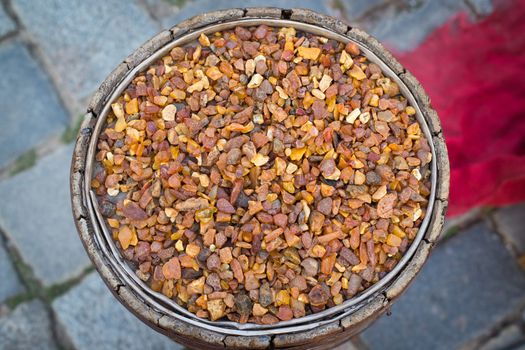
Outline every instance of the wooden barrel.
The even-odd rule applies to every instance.
[[[217,11],[198,15],[156,35],[125,59],[106,79],[92,97],[78,135],[71,166],[71,196],[74,219],[81,239],[88,254],[100,275],[114,295],[123,305],[146,324],[187,347],[197,349],[259,349],[276,348],[299,349],[330,349],[362,331],[387,310],[408,286],[422,267],[441,232],[447,205],[449,186],[449,162],[439,119],[436,113],[431,107],[429,98],[417,80],[375,39],[366,33],[334,18],[304,9],[247,8]],[[398,273],[380,290],[359,303],[345,313],[326,318],[314,327],[303,326],[288,328],[252,331],[240,331],[225,327],[212,327],[194,320],[185,319],[154,304],[144,295],[131,286],[121,268],[115,265],[107,249],[97,234],[97,220],[89,205],[89,186],[90,172],[89,146],[95,144],[97,136],[97,120],[102,119],[113,98],[119,94],[118,87],[126,85],[136,73],[146,66],[162,52],[166,52],[175,43],[198,32],[215,31],[241,25],[255,25],[261,24],[294,26],[303,31],[319,32],[357,43],[369,59],[379,60],[386,75],[397,81],[405,94],[416,108],[420,122],[432,147],[434,157],[432,161],[434,182],[429,204],[426,227],[421,227],[422,235],[410,258]]]

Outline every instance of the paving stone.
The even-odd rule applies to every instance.
[[[55,72],[57,77],[60,81],[60,86],[78,100],[88,97],[114,68],[134,50],[160,30],[160,29],[143,8],[138,5],[138,0],[121,1],[117,0],[94,1],[74,0],[67,1],[55,0],[43,1],[23,0],[13,0],[12,5],[25,27],[35,38]]]
[[[13,350],[25,350],[30,349],[49,350],[58,348],[53,339],[50,319],[44,305],[41,301],[36,300],[19,305],[16,309],[4,316],[0,317],[0,349]]]
[[[391,2],[390,5],[380,9],[377,13],[356,23],[356,25],[367,31],[389,47],[398,51],[405,51],[410,50],[418,46],[429,34],[448,20],[460,11],[468,11],[467,7],[463,1],[453,0],[423,0],[419,1],[412,1],[412,6],[399,7],[399,2]]]
[[[64,147],[39,160],[37,164],[32,168],[0,183],[0,225],[25,262],[31,266],[37,278],[46,286],[61,282],[78,275],[89,265],[89,261],[76,232],[70,205],[69,184],[69,171],[73,146]]]
[[[479,224],[445,242],[437,247],[413,284],[392,308],[392,316],[383,317],[361,335],[361,339],[372,349],[453,349],[488,333],[493,326],[507,316],[515,312],[525,300],[525,276],[495,233],[491,232],[485,224]]]
[[[163,335],[153,330],[143,323],[118,302],[107,288],[97,273],[91,273],[82,282],[67,293],[54,301],[52,305],[59,328],[59,336],[75,350],[106,349],[125,349],[129,350],[140,349],[182,349],[183,347],[173,342]]]
[[[358,348],[350,341],[348,341],[332,349],[333,350],[357,350]]]
[[[15,30],[16,26],[13,20],[9,17],[1,5],[0,8],[0,37],[5,35]]]
[[[303,0],[292,0],[284,2],[277,0],[262,1],[258,0],[250,0],[246,1],[238,0],[216,0],[190,1],[180,8],[173,6],[167,11],[164,0],[147,0],[150,5],[158,15],[163,27],[169,27],[189,17],[201,13],[203,8],[209,11],[226,8],[237,7],[264,6],[309,8],[313,10],[342,18],[357,26],[366,30],[395,49],[401,51],[412,49],[422,42],[433,30],[444,23],[459,11],[468,11],[468,8],[463,1],[451,0],[430,0],[389,2],[384,0],[367,0],[343,1],[340,6],[335,6],[329,1]],[[490,0],[478,0],[482,9],[482,3]],[[372,8],[379,8],[375,13],[371,13]]]
[[[188,3],[195,0],[144,0],[144,2],[150,12],[154,18],[159,19],[163,19],[167,17],[172,16],[179,11],[181,7],[183,7]]]
[[[512,325],[502,330],[496,337],[489,340],[489,341],[479,348],[479,350],[491,350],[512,349],[516,349],[519,342],[521,342],[522,347],[521,349],[525,348],[525,339],[523,333],[518,325]]]
[[[506,207],[497,210],[493,216],[498,231],[503,235],[505,240],[513,245],[513,246],[520,255],[525,253],[525,203]]]
[[[25,291],[25,289],[21,282],[5,248],[1,241],[0,243],[0,304],[8,298]]]
[[[327,1],[309,0],[288,0],[284,2],[280,0],[268,0],[264,1],[258,0],[200,0],[198,1],[190,1],[180,8],[175,7],[171,7],[171,10],[161,14],[160,20],[164,28],[169,28],[186,19],[201,13],[204,11],[208,12],[223,9],[234,8],[257,7],[261,7],[300,8],[307,8],[322,13],[328,13],[330,9]],[[149,0],[151,6],[155,6],[165,0]]]
[[[68,117],[55,94],[53,89],[46,75],[29,54],[26,48],[17,40],[0,44],[0,69],[3,73],[0,82],[0,108],[2,112],[0,118],[0,167],[4,166],[8,163],[15,160],[19,155],[41,143],[49,137],[61,133],[68,121]]]
[[[445,220],[442,232],[443,232],[441,238],[445,237],[449,234],[451,230],[455,231],[464,229],[465,228],[481,218],[483,215],[483,208],[479,207],[470,210],[462,215],[451,217],[446,217]]]
[[[472,5],[473,9],[476,14],[481,16],[485,16],[489,14],[494,10],[493,1],[491,0],[468,0],[471,5]]]
[[[329,2],[329,14],[335,17],[338,17],[346,20],[350,22],[356,21],[360,19],[368,14],[375,8],[379,7],[386,2],[383,0],[353,0],[351,1],[338,1]]]

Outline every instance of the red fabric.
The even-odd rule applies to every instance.
[[[449,216],[458,215],[474,207],[484,205],[501,205],[525,200],[525,19],[525,0],[500,3],[491,15],[473,24],[463,12],[431,34],[423,44],[413,51],[397,54],[399,59],[420,81],[431,98],[433,106],[440,116],[448,149],[451,166],[451,185],[449,205]]]

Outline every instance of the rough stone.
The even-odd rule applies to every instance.
[[[78,350],[99,349],[126,349],[130,350],[137,349],[182,349],[182,347],[161,334],[145,325],[116,300],[96,273],[91,273],[81,283],[53,302],[52,307],[55,313],[58,326],[58,334],[65,343]]]
[[[481,218],[483,214],[483,208],[474,208],[463,214],[457,216],[451,217],[446,217],[443,228],[443,233],[442,237],[446,237],[450,235],[457,233],[455,232],[465,228]]]
[[[25,289],[22,284],[17,274],[6,250],[1,241],[0,244],[0,304],[8,298],[25,291]]]
[[[24,261],[31,266],[37,278],[46,286],[64,281],[78,275],[89,265],[89,261],[81,244],[74,226],[70,203],[69,186],[69,171],[71,160],[72,146],[62,148],[43,158],[32,168],[0,183],[0,225],[5,231],[10,241],[18,251]]]
[[[0,91],[5,92],[0,95],[0,108],[2,112],[0,132],[0,168],[8,163],[15,160],[18,156],[38,145],[51,136],[59,134],[64,128],[68,121],[68,117],[55,94],[47,76],[33,59],[25,47],[16,40],[3,44],[0,48],[0,69],[3,73],[0,82]]]
[[[15,0],[12,5],[25,27],[35,38],[55,72],[55,76],[60,80],[61,87],[68,90],[77,101],[81,101],[90,95],[111,71],[135,49],[152,36],[160,29],[139,4],[138,0],[123,1],[113,0],[91,2],[79,0],[66,1],[54,0],[43,2],[37,2],[30,0]]]
[[[176,1],[156,0],[144,0],[145,5],[147,6],[149,11],[155,19],[161,19],[166,17],[166,16],[175,14],[176,12],[180,11],[180,8],[184,6],[187,0]],[[162,29],[166,29],[170,27],[176,23],[174,23],[169,26]]]
[[[489,14],[494,10],[493,1],[494,0],[469,0],[469,4],[470,3],[475,14],[475,15],[480,16],[485,16]]]
[[[385,6],[382,6],[380,10],[376,11],[377,15],[372,15],[357,21],[352,21],[351,24],[355,24],[373,35],[388,46],[399,51],[407,51],[416,47],[435,29],[444,23],[459,11],[467,11],[468,9],[464,1],[448,0],[424,0],[411,2],[413,5],[406,8],[400,8],[399,2],[385,2]]]
[[[359,349],[350,341],[348,341],[334,348],[333,350],[355,350]]]
[[[12,19],[11,19],[2,7],[0,5],[0,37],[1,37],[15,30],[16,30],[16,26]]]
[[[525,338],[523,333],[518,325],[511,325],[503,330],[493,338],[478,349],[481,350],[491,350],[512,349],[516,349],[519,345],[523,346]]]
[[[376,8],[380,7],[380,6],[386,2],[383,0],[355,0],[351,1],[342,1],[336,6],[332,5],[328,13],[333,16],[343,19],[350,22],[357,21],[362,18],[368,14]]]
[[[322,13],[328,13],[330,10],[327,2],[314,0],[289,0],[285,2],[277,0],[266,0],[263,5],[260,0],[206,0],[202,1],[191,1],[181,8],[172,7],[170,11],[165,11],[159,14],[159,18],[164,28],[168,28],[184,20],[203,12],[203,8],[207,12],[223,9],[236,8],[261,7],[262,6],[268,7],[291,8],[307,8]],[[152,5],[163,0],[148,0]]]
[[[57,348],[52,336],[51,322],[44,305],[41,301],[35,300],[20,305],[10,313],[4,316],[0,317],[0,349],[19,350],[33,349],[46,350],[53,350]]]
[[[525,276],[497,236],[485,225],[479,224],[469,230],[448,240],[436,248],[419,275],[404,295],[393,305],[391,317],[382,317],[370,328],[363,333],[361,337],[370,348],[411,349],[447,349],[456,348],[461,345],[488,333],[494,324],[516,311],[525,300]]]
[[[524,230],[525,224],[525,202],[520,204],[506,207],[497,210],[493,215],[498,232],[502,234],[505,241],[509,242],[514,248],[518,254],[525,254],[525,234]]]

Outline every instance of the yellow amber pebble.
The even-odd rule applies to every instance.
[[[399,247],[401,244],[402,239],[399,237],[393,234],[389,234],[387,237],[386,243],[391,246],[394,247]]]
[[[258,153],[251,159],[251,162],[255,165],[260,167],[261,166],[265,164],[269,161],[269,157],[265,155]]]
[[[362,80],[366,78],[366,75],[360,67],[356,65],[353,65],[352,69],[350,70],[349,75],[357,80]]]
[[[135,98],[126,103],[126,107],[125,109],[127,114],[133,114],[138,113],[139,109],[138,108],[138,100],[139,99]]]
[[[118,235],[118,239],[121,245],[124,250],[128,248],[131,243],[133,238],[133,234],[130,228],[127,225],[122,227],[119,231]]]
[[[321,52],[321,48],[312,48],[300,46],[298,48],[298,55],[303,58],[313,60],[317,60]]]
[[[296,148],[292,149],[290,155],[289,153],[289,158],[292,160],[299,160],[302,158],[306,151],[306,147],[301,147],[303,148]]]
[[[290,301],[290,296],[287,290],[281,290],[276,294],[275,299],[275,305],[278,306],[285,305],[289,305]]]

